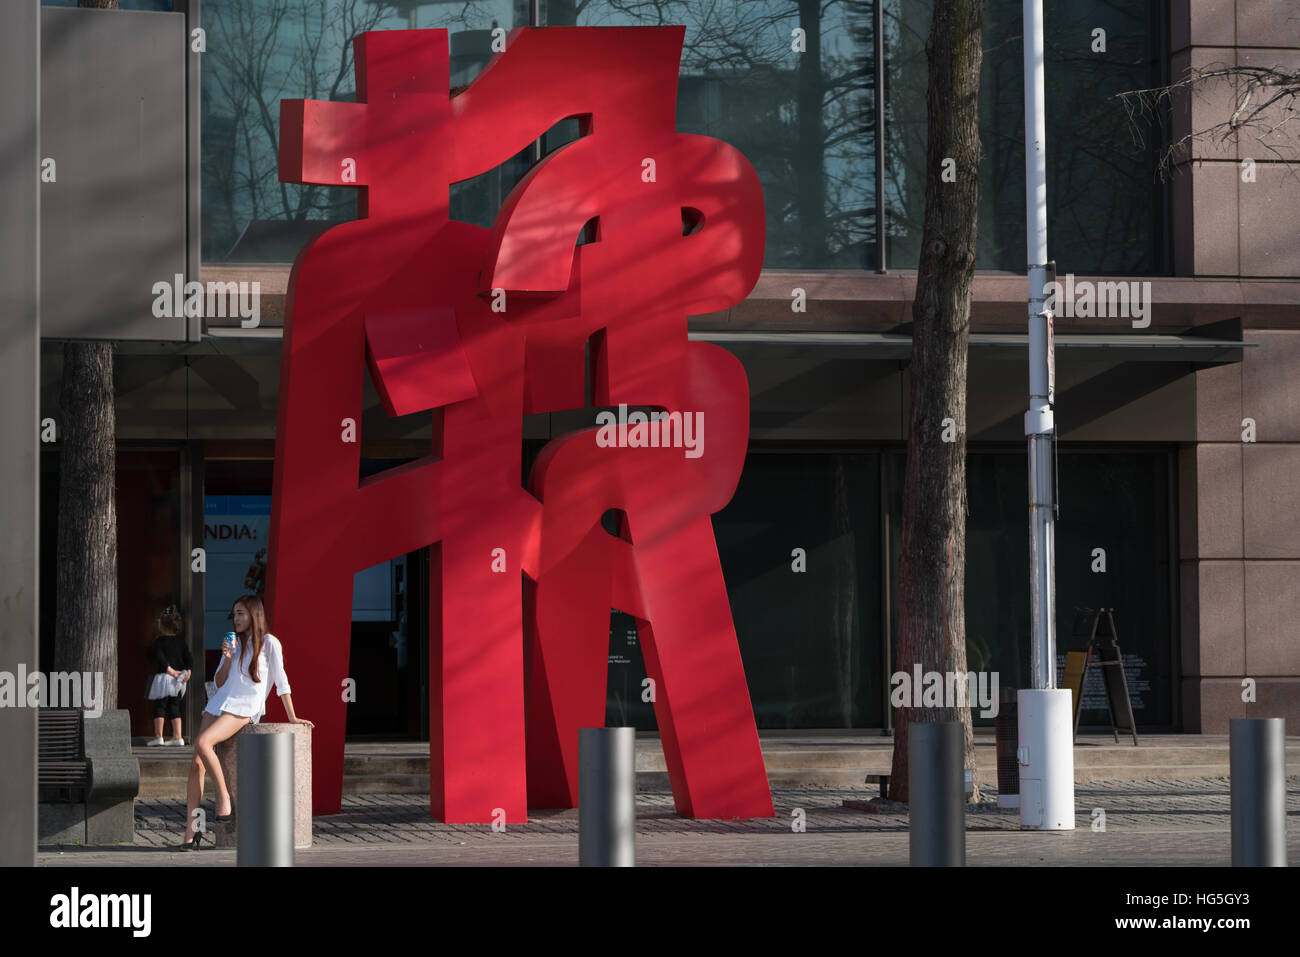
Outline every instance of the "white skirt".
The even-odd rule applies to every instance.
[[[163,672],[155,675],[153,679],[147,696],[150,701],[179,695],[184,695],[187,683],[176,677]]]

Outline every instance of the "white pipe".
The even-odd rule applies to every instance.
[[[1024,40],[1024,77],[1026,172],[1027,259],[1030,264],[1045,264],[1047,260],[1046,170],[1043,16],[1041,0],[1023,0]],[[1041,287],[1037,294],[1042,298]]]

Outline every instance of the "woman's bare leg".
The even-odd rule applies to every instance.
[[[180,717],[172,718],[172,740],[182,740],[182,720]]]
[[[164,717],[156,717],[154,720],[154,739],[162,738],[164,725]]]
[[[189,842],[193,837],[195,829],[195,812],[202,800],[204,777],[204,765],[198,753],[198,739],[196,735],[194,755],[192,759],[187,787],[187,807],[185,841]],[[202,716],[199,732],[200,734],[218,719],[205,711]]]
[[[221,816],[228,815],[232,808],[231,800],[220,764],[215,754],[215,745],[231,737],[250,721],[249,717],[236,716],[224,712],[201,729],[195,740],[195,756],[212,776],[217,799],[217,814]]]

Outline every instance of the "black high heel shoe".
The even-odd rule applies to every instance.
[[[195,832],[191,840],[174,846],[174,850],[184,851],[197,850],[201,849],[201,841],[204,832]]]

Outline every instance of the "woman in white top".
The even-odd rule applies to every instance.
[[[187,789],[187,822],[185,842],[180,849],[198,849],[202,832],[195,830],[195,812],[202,798],[205,770],[212,774],[217,797],[217,821],[228,821],[231,817],[231,798],[214,749],[216,744],[229,738],[250,722],[257,723],[264,713],[270,686],[274,685],[281,698],[290,722],[314,727],[313,723],[295,715],[283,661],[283,649],[278,639],[267,631],[264,604],[256,595],[244,595],[235,602],[231,615],[236,642],[223,641],[222,652],[223,660],[214,678],[218,691],[205,708],[199,731],[194,740],[194,753]]]

